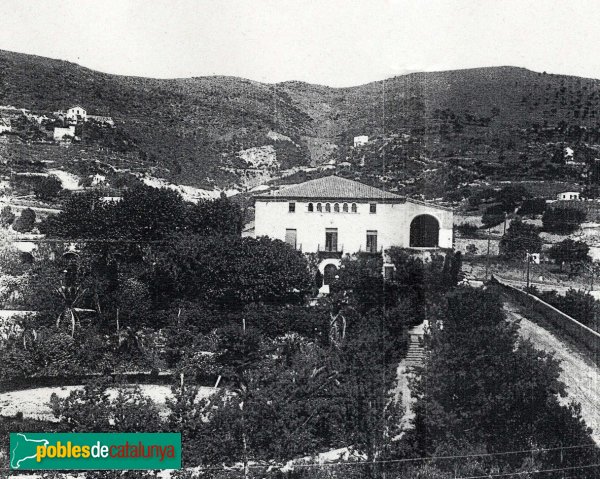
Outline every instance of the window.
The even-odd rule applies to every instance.
[[[326,203],[325,207],[325,211],[327,212],[331,212],[331,205],[328,203]]]
[[[366,248],[367,252],[374,253],[378,252],[377,251],[377,231],[367,231],[366,242]]]
[[[286,229],[285,236],[285,242],[290,245],[295,249],[296,249],[297,245],[297,230],[295,229]]]
[[[317,206],[316,207],[318,212],[322,212],[322,207],[321,203],[317,203]]]
[[[375,204],[371,204],[369,205],[370,207],[370,213],[372,214],[376,213],[376,209],[377,205]]]
[[[313,203],[309,203],[308,206],[308,212],[312,212],[314,211],[313,208]]]
[[[337,228],[327,228],[326,230],[325,247],[325,251],[332,252],[338,252],[338,233]]]
[[[345,203],[343,205],[343,212],[346,212],[347,213],[349,209],[348,210],[348,205],[349,204]]]
[[[334,212],[338,213],[340,212],[340,208],[338,203],[335,203],[334,206]]]
[[[294,202],[290,202],[289,205],[289,213],[295,213],[295,209],[296,205]]]
[[[357,206],[356,204],[352,204],[351,210],[352,208],[352,213],[357,213]]]

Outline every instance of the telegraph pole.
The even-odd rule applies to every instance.
[[[526,253],[527,271],[527,277],[526,282],[527,286],[526,287],[527,291],[529,291],[530,283],[530,265],[531,259],[530,254],[528,249]]]
[[[489,267],[490,247],[491,235],[490,230],[491,232],[491,228],[492,227],[488,228],[487,248],[486,261],[486,269],[485,278],[486,282],[487,282],[489,274]]]

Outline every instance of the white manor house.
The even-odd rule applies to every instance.
[[[337,268],[343,255],[364,252],[376,253],[383,252],[393,246],[423,250],[453,248],[453,214],[452,209],[407,198],[351,180],[336,176],[328,176],[288,187],[255,197],[255,237],[266,236],[284,241],[304,253],[319,253],[322,259],[319,268],[325,279],[324,292],[328,291],[328,280]]]

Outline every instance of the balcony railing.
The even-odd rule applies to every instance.
[[[317,252],[320,259],[340,259],[343,255],[343,244],[340,248],[339,245],[335,250],[330,248],[326,247],[322,249],[319,243]]]

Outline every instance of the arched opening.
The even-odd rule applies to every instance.
[[[335,203],[334,206],[334,212],[339,213],[340,211],[340,207],[338,203]]]
[[[318,212],[322,212],[322,207],[321,203],[317,203],[316,208]]]
[[[330,285],[335,279],[337,271],[338,268],[333,264],[329,264],[324,267],[323,282],[324,285]]]
[[[357,213],[357,206],[354,202],[351,207],[352,211],[352,213]]]
[[[331,207],[330,203],[326,203],[325,206],[325,210],[327,213],[331,212]]]
[[[347,213],[348,211],[348,205],[349,204],[345,203],[343,205],[343,212]]]
[[[412,221],[410,227],[410,247],[437,247],[439,243],[439,223],[437,219],[431,215],[423,214],[415,217]]]
[[[313,203],[308,203],[308,212],[313,212]]]

